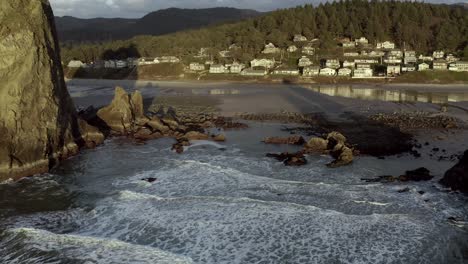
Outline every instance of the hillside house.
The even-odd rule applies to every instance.
[[[446,57],[446,61],[449,63],[455,62],[460,60],[460,59],[456,57],[452,54],[448,54]]]
[[[315,53],[315,48],[309,45],[305,46],[302,49],[302,53],[308,55],[314,55]]]
[[[445,52],[443,51],[434,51],[433,54],[432,58],[433,57],[435,59],[443,59],[445,55]]]
[[[205,60],[205,65],[212,65],[216,63],[212,60],[207,60],[206,62]]]
[[[355,63],[352,61],[345,60],[343,63],[343,67],[353,68],[355,67]]]
[[[418,58],[419,60],[426,61],[431,61],[431,62],[435,59],[431,56],[425,56],[421,54]]]
[[[400,50],[394,49],[396,50],[391,50],[387,52],[387,56],[393,56],[398,58],[402,58],[403,56],[403,52]]]
[[[117,60],[115,63],[115,67],[118,68],[127,68],[128,66],[128,65],[127,61],[121,60]]]
[[[292,45],[288,47],[287,50],[288,52],[292,53],[297,51],[299,49],[294,45]]]
[[[244,76],[263,76],[267,75],[267,71],[265,70],[257,70],[250,68],[242,70],[241,75]]]
[[[299,59],[298,63],[298,67],[304,67],[312,65],[314,63],[310,60],[311,59],[305,56],[303,56]]]
[[[437,60],[433,62],[433,69],[436,70],[446,70],[448,69],[448,65],[446,61],[444,60]]]
[[[380,50],[373,50],[366,55],[369,57],[383,57],[385,54],[385,52]]]
[[[263,67],[267,69],[273,68],[275,65],[275,60],[267,59],[255,59],[250,62],[252,68],[255,67]]]
[[[161,57],[157,57],[155,60],[155,62],[160,63],[179,63],[180,61],[180,59],[174,56],[163,56]]]
[[[430,67],[430,65],[424,62],[419,64],[418,65],[418,71],[424,71],[429,69]]]
[[[355,59],[354,61],[357,65],[358,63],[361,64],[378,64],[379,62],[378,60],[374,59]]]
[[[369,68],[358,68],[354,70],[353,74],[353,78],[372,78],[373,74],[373,70]]]
[[[234,74],[238,74],[242,72],[242,70],[246,68],[245,64],[237,63],[236,62],[234,63],[230,66],[230,72]]]
[[[293,39],[294,42],[306,42],[307,40],[308,39],[304,36],[300,34],[296,34]]]
[[[369,42],[367,38],[363,37],[362,37],[358,39],[355,39],[355,43],[358,45],[367,45]]]
[[[196,58],[201,58],[208,57],[208,55],[209,49],[207,48],[200,48],[200,49],[197,54],[198,55],[193,56]]]
[[[277,75],[294,76],[298,76],[299,74],[299,70],[294,68],[295,69],[291,68],[280,66],[282,67],[279,67],[273,71],[273,75]]]
[[[320,70],[319,75],[322,76],[336,76],[336,70],[332,68],[328,68],[329,67],[321,69]]]
[[[236,50],[241,48],[241,47],[234,43],[235,44],[231,44],[228,48],[230,50]]]
[[[346,42],[342,42],[343,49],[344,48],[354,48],[356,47],[356,43],[354,42],[348,41],[344,41]]]
[[[352,70],[348,68],[340,68],[338,71],[338,76],[345,77],[351,76]]]
[[[265,45],[264,50],[261,52],[264,54],[272,54],[279,53],[280,51],[280,49],[276,47],[273,43],[268,43],[270,44]]]
[[[376,44],[376,48],[379,49],[395,49],[395,43],[394,43],[390,41],[385,41],[383,42],[379,42]]]
[[[403,65],[401,68],[401,72],[411,72],[416,71],[416,66],[413,64],[409,64],[411,65]]]
[[[205,65],[201,64],[202,63],[193,62],[191,64],[190,62],[189,69],[192,71],[204,71],[205,69]]]
[[[356,69],[362,69],[366,68],[369,69],[373,68],[371,66],[371,64],[367,64],[363,63],[365,64],[356,64]]]
[[[450,64],[449,69],[450,71],[463,72],[468,72],[468,62],[466,61],[458,61]]]
[[[218,53],[220,57],[224,58],[228,58],[231,57],[231,53],[230,50],[224,50],[222,51],[221,51]]]
[[[409,51],[405,50],[404,53],[404,57],[416,57],[416,52],[414,51]]]
[[[149,58],[145,57],[143,58],[139,58],[137,64],[139,65],[137,66],[147,65],[156,64],[155,59],[156,58]]]
[[[72,60],[68,63],[67,67],[70,68],[83,68],[85,67],[85,63],[81,62],[83,61],[77,60]]]
[[[335,59],[328,59],[327,61],[326,59],[325,65],[327,68],[331,68],[336,70],[336,69],[340,68],[340,64],[339,60]]]
[[[227,70],[225,66],[221,64],[214,64],[210,66],[209,73],[214,74],[222,74],[227,72]]]
[[[401,71],[401,66],[399,65],[388,65],[387,68],[387,76],[393,76],[400,75]]]
[[[388,55],[384,60],[385,63],[390,64],[400,64],[402,63],[402,59],[401,58],[396,56]]]
[[[309,77],[318,76],[320,72],[320,67],[316,66],[306,66],[308,67],[304,67],[302,71],[302,75],[305,77]]]
[[[345,57],[358,57],[359,55],[359,53],[357,52],[344,52],[343,55]]]

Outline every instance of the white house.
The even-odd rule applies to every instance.
[[[367,54],[367,56],[372,57],[383,57],[385,54],[385,52],[380,50],[373,50]]]
[[[385,41],[383,42],[379,42],[376,44],[376,48],[379,49],[395,49],[395,43],[394,43],[390,41]]]
[[[416,71],[416,66],[414,64],[411,64],[407,65],[403,65],[401,68],[401,72],[411,72]]]
[[[344,48],[352,48],[356,47],[356,43],[355,42],[345,41],[346,42],[342,42],[343,49]]]
[[[116,68],[116,61],[114,60],[107,60],[105,61],[104,62],[104,67],[107,68]]]
[[[270,59],[255,59],[250,62],[252,68],[255,67],[263,67],[269,69],[274,67],[275,65],[275,61]]]
[[[213,74],[217,74],[226,73],[227,71],[226,67],[224,65],[220,64],[214,64],[210,66],[209,73]]]
[[[371,68],[371,64],[359,63],[361,64],[356,64],[356,67],[357,69],[368,68],[370,69]]]
[[[299,49],[294,45],[292,45],[288,47],[287,50],[288,52],[292,53],[297,51]]]
[[[450,64],[449,69],[450,71],[463,72],[468,72],[468,62],[466,61],[458,61]]]
[[[440,59],[444,58],[445,54],[445,52],[443,51],[434,51],[433,54],[433,58],[436,59]]]
[[[355,43],[358,44],[365,45],[369,43],[368,39],[364,37],[362,37],[358,39],[355,39]]]
[[[241,75],[246,76],[264,76],[268,73],[267,72],[266,70],[256,70],[249,68],[250,69],[246,69],[242,70]]]
[[[304,36],[300,34],[296,34],[293,39],[294,42],[306,42],[307,40],[308,39]]]
[[[205,70],[205,66],[203,64],[195,62],[191,63],[190,62],[189,69],[192,71],[201,71]]]
[[[273,71],[273,74],[276,75],[284,75],[293,76],[297,76],[299,75],[299,71],[298,69],[294,69],[285,67],[279,67]]]
[[[354,68],[355,66],[355,62],[346,60],[343,62],[343,67]]]
[[[359,53],[357,52],[344,52],[343,55],[345,57],[358,57],[359,55]]]
[[[438,60],[433,62],[433,69],[436,70],[446,70],[448,69],[448,65],[446,61],[442,60]]]
[[[320,72],[319,75],[322,76],[335,76],[336,74],[336,70],[332,68],[327,68],[329,67],[321,69],[320,68]]]
[[[399,75],[401,72],[401,66],[399,65],[388,65],[387,68],[387,76],[392,76]]]
[[[72,60],[68,63],[67,67],[72,68],[78,68],[85,67],[85,63],[81,62],[83,61],[77,60]]]
[[[360,69],[355,69],[353,73],[353,78],[371,78],[373,75],[373,70],[369,68],[358,68]]]
[[[302,73],[303,76],[306,77],[318,76],[320,72],[320,67],[316,66],[307,66],[309,67],[304,67]]]
[[[355,59],[355,61],[354,61],[357,65],[358,63],[361,64],[378,64],[379,62],[378,60],[372,59]]]
[[[390,64],[400,64],[402,63],[402,59],[401,58],[396,56],[388,55],[384,60],[385,63]]]
[[[279,53],[280,51],[280,49],[276,47],[273,43],[268,43],[270,44],[265,45],[264,50],[261,52],[265,54],[270,54]]]
[[[309,60],[311,59],[305,56],[303,56],[299,59],[298,63],[298,67],[304,67],[309,66],[313,64],[311,60]]]
[[[302,49],[302,53],[308,55],[314,55],[315,53],[315,48],[310,45],[306,45],[308,46],[304,46]]]
[[[138,66],[143,65],[148,65],[155,64],[157,63],[155,58],[139,58],[137,64],[138,62]]]
[[[116,63],[116,68],[124,68],[128,67],[128,65],[127,61],[119,60],[117,60]]]
[[[429,69],[430,67],[430,65],[424,62],[418,65],[418,71],[424,71]]]
[[[338,76],[343,76],[341,77],[347,76],[351,76],[352,70],[348,68],[340,68],[338,71]]]
[[[448,54],[446,57],[446,61],[449,63],[455,62],[460,60],[460,59],[456,57],[452,54]]]
[[[418,59],[424,61],[432,61],[435,59],[431,56],[425,56],[421,54]]]
[[[340,68],[340,64],[339,60],[335,59],[329,59],[327,60],[326,61],[325,66],[329,68],[335,69],[335,70],[339,68]]]
[[[156,63],[179,63],[180,61],[180,59],[174,56],[163,56],[161,57],[157,57],[155,60]]]
[[[230,67],[230,72],[233,73],[237,74],[242,72],[243,69],[246,68],[245,64],[243,64],[235,62],[236,63],[233,63]]]
[[[387,52],[387,56],[394,56],[400,58],[404,57],[403,56],[403,52],[401,50],[393,49],[395,50],[391,50]]]
[[[222,51],[221,51],[218,53],[220,57],[224,58],[228,58],[232,56],[231,55],[230,50],[224,50]]]

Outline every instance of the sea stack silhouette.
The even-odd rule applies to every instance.
[[[48,0],[0,0],[0,148],[0,181],[10,178],[16,179],[26,176],[46,172],[60,161],[78,153],[80,147],[102,143],[104,136],[99,131],[82,120],[78,119],[73,102],[67,90],[64,79],[53,13]]]

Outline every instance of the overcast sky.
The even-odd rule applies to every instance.
[[[322,0],[50,0],[52,6],[54,10],[55,15],[60,16],[68,15],[82,18],[105,17],[115,17],[138,18],[143,16],[148,13],[156,10],[170,8],[170,7],[189,8],[227,7],[233,7],[245,9],[253,9],[261,11],[270,11],[275,9],[295,6],[307,3],[311,3],[316,4]],[[464,2],[468,0],[426,0],[425,2],[451,3]]]

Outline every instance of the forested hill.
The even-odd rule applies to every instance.
[[[186,9],[171,8],[152,12],[140,19],[104,18],[82,19],[68,16],[55,18],[59,37],[62,42],[73,42],[77,43],[103,41],[126,39],[139,35],[161,35],[189,29],[193,29],[220,23],[238,21],[248,18],[258,16],[262,13],[252,10],[246,10],[231,8]]]
[[[392,40],[402,47],[404,42],[406,47],[421,52],[427,52],[439,49],[454,52],[465,50],[468,42],[468,10],[461,5],[439,5],[416,2],[348,0],[338,2],[322,4],[316,7],[309,5],[288,9],[280,10],[255,18],[236,23],[209,27],[156,37],[142,36],[123,41],[108,42],[103,45],[85,45],[72,48],[68,47],[63,49],[64,60],[75,58],[87,61],[91,61],[98,58],[111,57],[117,58],[137,55],[142,56],[158,56],[166,54],[181,56],[194,54],[202,47],[211,47],[214,51],[221,50],[234,43],[242,48],[241,52],[236,53],[237,59],[245,61],[259,53],[267,41],[283,48],[292,43],[293,34],[301,33],[308,38],[320,38],[320,48],[326,48],[336,46],[335,39],[343,37],[357,38],[363,36],[367,37],[372,44],[377,41]]]

